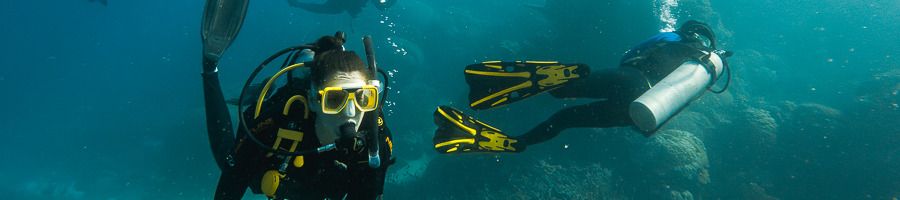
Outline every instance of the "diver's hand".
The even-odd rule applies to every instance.
[[[216,61],[212,59],[210,59],[205,56],[203,56],[203,66],[202,71],[204,74],[213,73],[217,72],[217,67],[218,61]]]

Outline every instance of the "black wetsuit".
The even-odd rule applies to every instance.
[[[659,34],[643,42],[628,52],[622,59],[618,68],[610,68],[592,72],[588,78],[576,80],[568,85],[549,92],[556,98],[589,98],[602,100],[582,105],[569,107],[557,112],[534,128],[517,138],[524,145],[536,144],[549,140],[567,128],[597,128],[631,126],[633,123],[628,113],[629,104],[667,75],[673,71],[685,61],[699,58],[703,53],[697,50],[706,48],[697,40],[684,40],[680,33],[671,32]]]
[[[368,155],[365,147],[354,149],[344,148],[319,154],[314,154],[303,156],[303,166],[297,167],[293,161],[289,162],[275,195],[275,199],[376,199],[382,194],[384,179],[387,168],[391,163],[392,144],[390,132],[383,123],[379,126],[381,131],[381,151],[382,165],[378,168],[370,168],[368,164]],[[216,73],[203,73],[209,133],[215,159],[222,171],[214,199],[240,199],[248,186],[255,193],[261,193],[261,180],[266,171],[279,169],[284,162],[281,156],[270,154],[251,141],[244,129],[239,127],[236,142],[231,130],[231,123]],[[310,81],[295,78],[292,84],[280,88],[263,104],[260,116],[254,119],[253,115],[254,105],[249,106],[244,113],[247,124],[258,139],[267,144],[274,144],[276,133],[281,129],[304,132],[297,150],[313,149],[322,146],[317,137],[314,123],[315,113],[308,111],[305,97],[291,104],[287,115],[283,114],[286,102],[295,95],[306,96]],[[291,146],[293,140],[283,139],[278,148],[286,150]],[[367,130],[368,124],[363,124],[359,130]]]

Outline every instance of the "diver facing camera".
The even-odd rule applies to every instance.
[[[346,51],[343,46],[346,39],[341,31],[332,36],[323,36],[315,43],[287,48],[276,53],[264,61],[250,75],[239,98],[242,103],[254,93],[260,93],[247,107],[238,103],[239,121],[236,137],[224,129],[209,129],[210,140],[216,160],[222,171],[215,195],[215,199],[240,199],[248,186],[255,194],[263,194],[272,199],[376,199],[381,198],[386,170],[393,163],[391,134],[380,111],[387,94],[387,76],[379,76],[371,46],[371,37],[365,37],[368,66],[354,51]],[[264,80],[264,87],[257,91],[249,91],[249,86],[266,66],[278,58],[284,57],[281,70]],[[204,90],[221,92],[216,75],[218,71],[204,67]],[[207,120],[229,120],[227,108],[212,109],[207,105]],[[207,103],[215,104],[225,99],[207,97]],[[309,76],[295,77],[293,72],[302,70]],[[285,80],[283,85],[271,90],[279,79]],[[232,144],[220,144],[230,140]],[[313,60],[300,60],[305,57]]]

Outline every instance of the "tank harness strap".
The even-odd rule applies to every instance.
[[[288,166],[292,166],[296,168],[301,168],[305,164],[303,155],[297,156],[284,156],[282,162],[277,169],[268,170],[263,176],[260,183],[262,192],[269,198],[274,198],[279,188],[281,180],[286,177],[286,173]],[[294,152],[301,147],[299,145],[305,134],[301,129],[297,122],[288,122],[288,126],[278,128],[275,141],[272,147],[274,149],[279,149],[284,139],[290,141],[289,152]],[[302,119],[308,119],[310,114],[308,106],[308,100],[303,95],[294,95],[287,100],[282,111],[283,119],[289,119],[300,113],[290,111],[296,111],[293,106],[295,102],[300,102],[303,107],[302,112]],[[270,157],[274,156],[274,153],[269,153],[265,156]]]
[[[712,52],[702,51],[703,50],[700,51],[704,53],[701,57],[700,55],[699,60],[698,60],[701,64],[711,76],[710,82],[707,87],[708,88],[712,87],[712,86],[718,79],[719,78],[717,72],[715,68],[715,66],[710,59]]]

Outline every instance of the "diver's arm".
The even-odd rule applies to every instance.
[[[208,136],[214,159],[221,170],[225,170],[231,166],[228,161],[234,145],[234,137],[231,118],[220,85],[216,68],[217,62],[207,59],[204,55],[204,69],[202,73],[206,115]]]
[[[249,186],[254,173],[251,172],[259,168],[260,163],[266,163],[263,159],[264,152],[252,145],[239,145],[233,154],[235,164],[231,167],[224,168],[219,178],[214,199],[218,200],[227,199],[241,199],[246,190]],[[246,133],[239,129],[238,132],[240,138],[244,138]],[[248,111],[243,114],[249,113]]]

